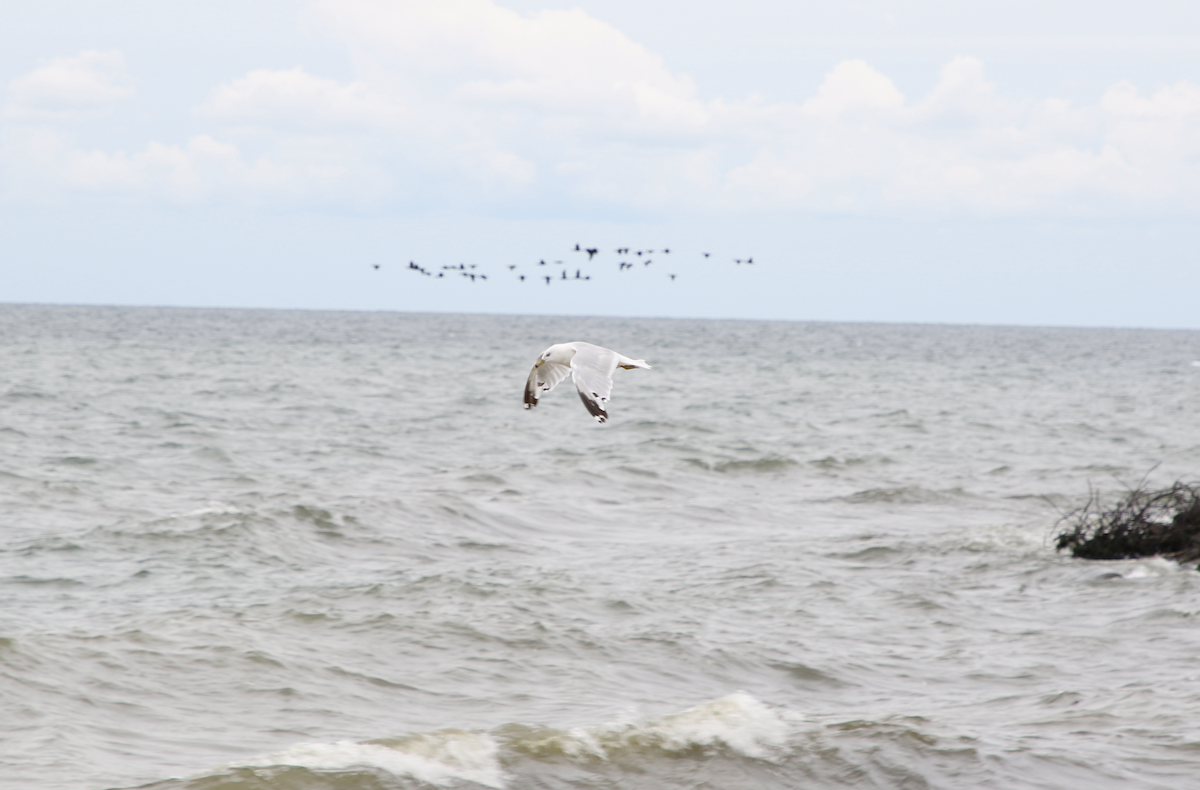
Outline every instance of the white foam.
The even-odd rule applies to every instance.
[[[775,760],[787,742],[790,728],[786,717],[748,694],[740,692],[662,717],[604,724],[537,736],[540,742],[553,744],[568,757],[610,759],[625,751],[649,749],[669,753],[681,753],[699,749],[725,749],[754,759]],[[450,786],[463,780],[494,788],[504,788],[507,778],[499,759],[499,745],[489,734],[454,730],[441,730],[372,742],[305,743],[230,766],[239,767],[297,766],[319,771],[343,771],[363,768],[380,770],[433,785]]]
[[[463,780],[495,788],[503,788],[505,776],[498,759],[498,744],[489,735],[456,730],[441,730],[399,738],[383,743],[363,743],[348,741],[300,744],[283,751],[267,755],[242,763],[237,766],[264,766],[287,765],[326,771],[350,770],[357,768],[376,768],[398,776],[406,776],[428,784],[447,786]]]
[[[668,752],[682,752],[697,748],[725,748],[751,758],[769,760],[786,744],[790,726],[781,715],[747,693],[739,692],[677,713],[661,717],[621,723],[613,723],[571,730],[560,742],[560,746],[567,755],[609,757],[611,752],[628,748],[651,747]]]
[[[1184,568],[1177,562],[1160,557],[1152,557],[1135,561],[1134,567],[1123,574],[1124,578],[1131,579],[1151,578],[1179,574]]]
[[[663,735],[665,748],[685,749],[694,745],[707,746],[723,746],[750,757],[765,759],[787,742],[788,725],[776,712],[749,694],[739,692],[648,723],[647,727]]]

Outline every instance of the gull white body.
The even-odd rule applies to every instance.
[[[539,393],[548,392],[571,374],[581,399],[588,411],[601,423],[606,423],[608,416],[606,407],[611,395],[613,375],[616,369],[651,368],[644,360],[634,360],[609,349],[585,342],[577,341],[552,345],[541,354],[530,373],[525,387],[524,400],[526,410],[538,404]]]

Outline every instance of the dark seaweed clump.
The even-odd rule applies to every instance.
[[[1060,519],[1058,526],[1067,528],[1057,536],[1056,550],[1070,549],[1073,556],[1088,559],[1121,559],[1160,555],[1182,562],[1200,560],[1200,485],[1177,482],[1169,488],[1149,491],[1143,487],[1131,491],[1112,507],[1104,507],[1097,494],[1093,494],[1086,505]]]

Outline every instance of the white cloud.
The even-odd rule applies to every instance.
[[[1093,104],[1080,107],[1053,97],[1014,97],[987,78],[981,60],[963,56],[950,59],[927,92],[905,97],[891,78],[861,59],[834,63],[813,96],[802,102],[705,99],[691,79],[615,28],[578,10],[519,15],[488,0],[317,0],[318,17],[352,56],[353,79],[339,81],[299,68],[256,69],[217,85],[190,116],[196,127],[185,143],[135,143],[133,153],[86,149],[72,141],[70,129],[89,113],[111,112],[132,94],[120,54],[91,52],[49,62],[8,84],[0,170],[7,194],[34,193],[38,184],[62,193],[103,191],[180,201],[225,199],[342,202],[349,205],[498,206],[518,199],[588,212],[598,204],[657,211],[794,209],[808,211],[898,216],[1200,212],[1200,87],[1184,81],[1145,93],[1130,83],[1116,84]]]
[[[1022,109],[1021,103],[1005,101],[996,95],[995,88],[984,76],[984,65],[978,59],[960,56],[953,59],[940,70],[938,82],[926,97],[913,108],[914,115],[923,120],[962,125],[997,123],[1013,120]]]
[[[19,121],[42,120],[69,120],[111,110],[118,103],[131,97],[134,92],[126,75],[122,53],[115,51],[105,52],[90,50],[73,57],[51,59],[33,71],[14,79],[9,83],[5,98],[4,115],[6,119]]]
[[[905,101],[904,97],[891,80],[861,60],[850,60],[839,64],[827,75],[814,97],[805,102],[801,108],[804,113],[823,120],[834,120],[854,111],[894,111],[903,107]]]
[[[404,108],[393,98],[377,94],[361,83],[342,84],[335,81],[311,75],[298,67],[288,70],[255,70],[216,89],[207,102],[195,108],[194,113],[199,118],[235,125],[268,126],[304,130],[337,128],[383,130],[402,127],[405,120]]]
[[[361,209],[386,198],[395,188],[386,171],[346,150],[337,138],[286,139],[277,141],[269,151],[250,157],[237,145],[206,134],[193,135],[183,144],[149,143],[134,151],[81,148],[71,136],[51,128],[29,127],[7,132],[0,146],[0,193],[7,202],[61,203],[73,196],[104,196],[136,201],[159,201],[175,204],[195,204],[215,201],[270,205],[333,205]]]

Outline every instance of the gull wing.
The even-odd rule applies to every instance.
[[[538,405],[539,392],[549,392],[571,373],[571,367],[551,362],[545,362],[533,367],[527,380],[524,396],[525,409]]]
[[[620,357],[617,353],[605,348],[589,344],[579,343],[571,363],[573,378],[581,399],[590,414],[601,423],[606,422],[608,416],[605,408],[610,398],[612,389],[612,377]]]

